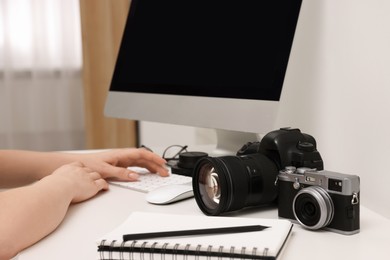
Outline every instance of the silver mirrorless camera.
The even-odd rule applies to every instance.
[[[358,176],[354,175],[350,175],[327,171],[318,171],[314,169],[304,168],[297,168],[289,166],[279,172],[278,179],[279,196],[278,199],[278,216],[298,221],[303,227],[314,230],[322,228],[344,234],[351,235],[359,232],[360,228],[360,180]]]

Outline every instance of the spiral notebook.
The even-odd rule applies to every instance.
[[[98,239],[98,259],[109,259],[113,260],[120,259],[151,259],[155,260],[170,259],[227,259],[231,258],[246,259],[277,259],[285,245],[292,231],[293,225],[290,221],[279,219],[246,218],[238,217],[215,217],[200,215],[196,216],[141,212],[133,212],[124,223],[111,232]],[[223,234],[196,235],[180,236],[162,237],[151,239],[134,240],[124,241],[124,236],[133,234],[146,233],[191,230],[243,226],[258,225],[268,227],[261,231]]]

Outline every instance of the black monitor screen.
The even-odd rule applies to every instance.
[[[299,12],[301,0],[136,0],[132,0],[130,10],[111,85],[111,91],[168,94],[248,99],[279,100]]]

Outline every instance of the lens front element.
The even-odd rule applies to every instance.
[[[200,172],[199,181],[199,186],[200,194],[202,195],[203,201],[208,208],[210,208],[215,209],[218,205],[220,203],[221,191],[221,187],[218,174],[213,166],[209,164],[204,164],[201,168]]]
[[[294,215],[297,221],[303,226],[309,229],[315,230],[327,226],[332,221],[334,213],[334,207],[333,202],[329,194],[322,188],[318,186],[310,186],[299,191],[295,197],[292,204],[293,210]]]

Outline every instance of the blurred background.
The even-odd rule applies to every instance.
[[[130,1],[126,0],[100,0],[96,1],[86,0],[0,0],[0,149],[61,150],[132,146],[136,145],[136,126],[134,122],[103,118],[104,100],[110,81]]]

